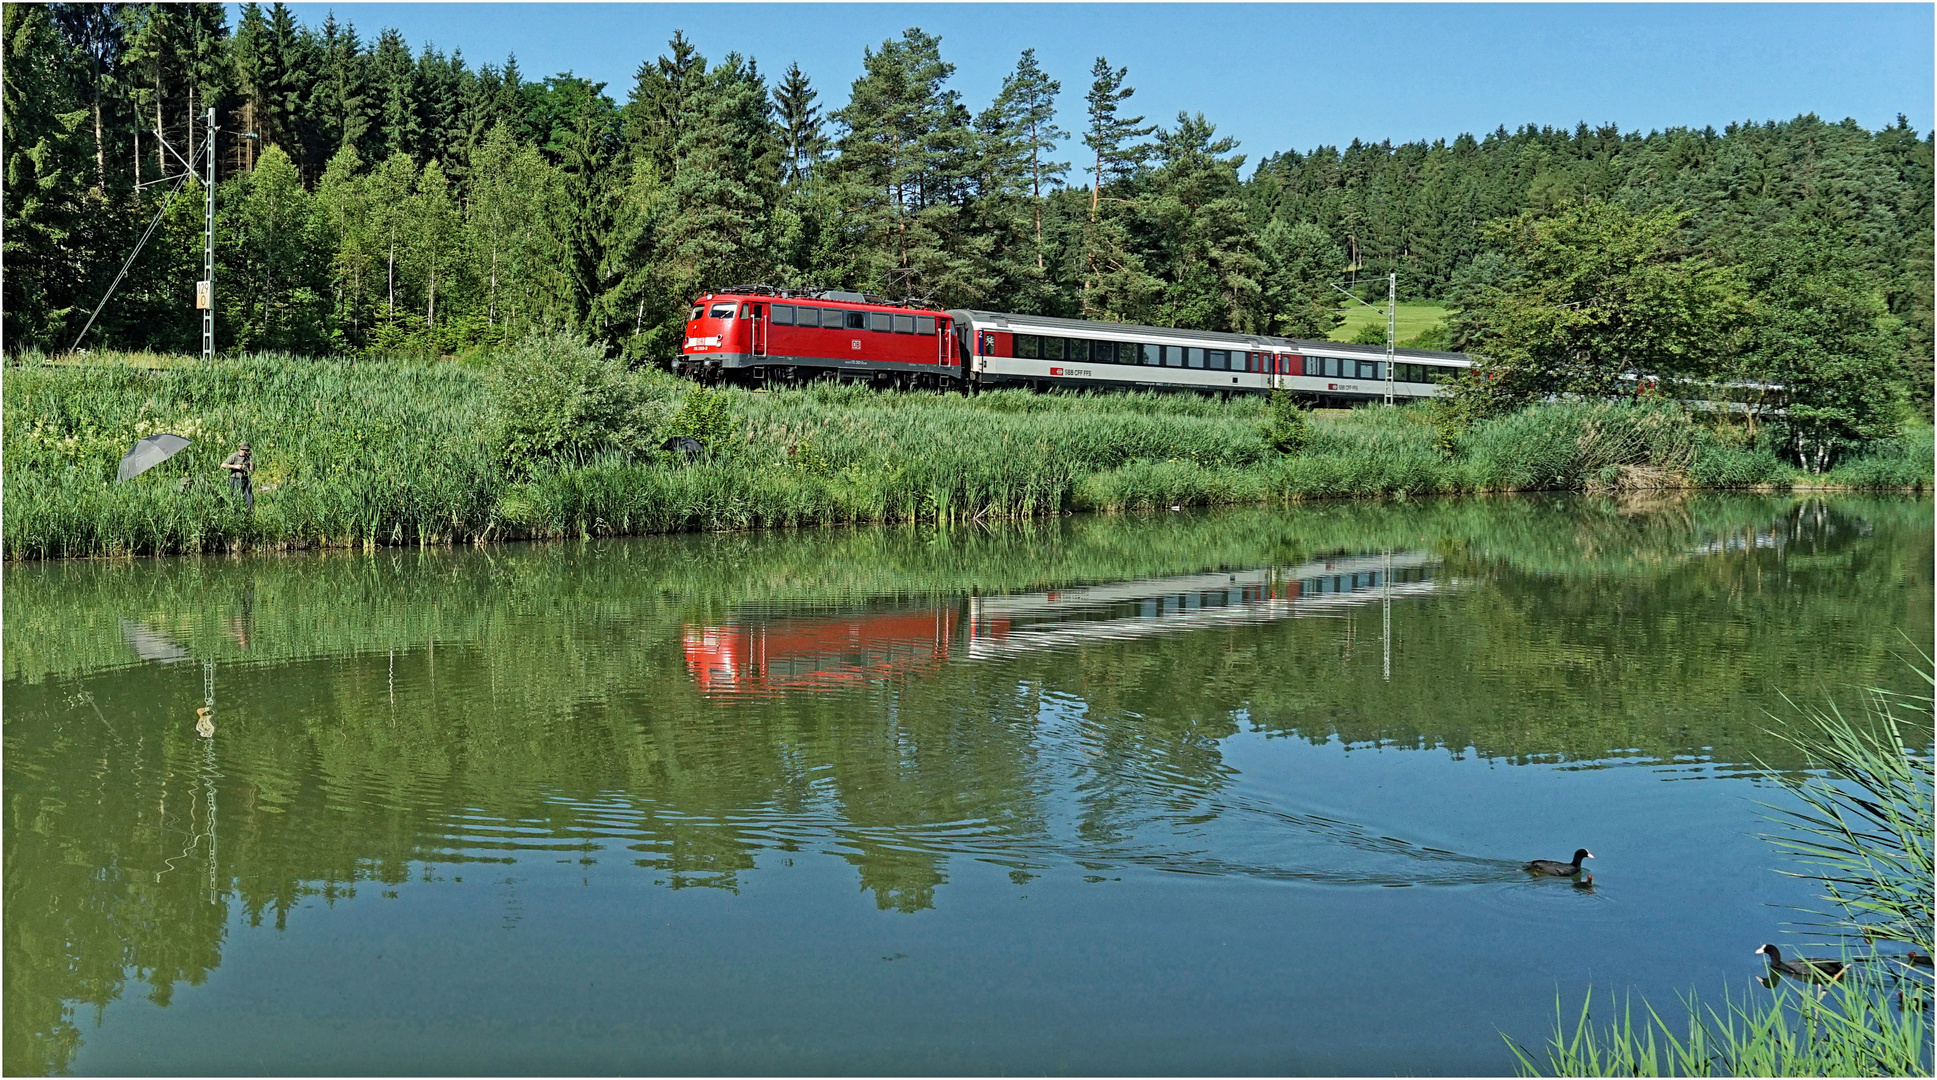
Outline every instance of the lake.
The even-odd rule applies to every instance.
[[[1766,730],[1791,698],[1859,704],[1859,686],[1928,693],[1906,658],[1932,650],[1932,504],[1928,499],[1704,496],[1651,499],[1480,498],[933,528],[713,535],[467,549],[6,565],[4,1064],[8,1073],[753,1073],[1492,1074],[1514,1069],[1505,1036],[1533,1046],[1593,986],[1677,1009],[1676,994],[1743,989],[1810,890],[1758,834],[1800,762]],[[1594,888],[1522,874],[1527,858],[1567,859],[1590,848]]]

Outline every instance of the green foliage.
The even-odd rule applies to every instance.
[[[1263,436],[1266,442],[1282,454],[1297,454],[1303,452],[1311,440],[1311,423],[1306,411],[1295,396],[1285,391],[1279,390],[1272,393],[1269,400],[1269,418],[1263,429]]]
[[[1788,458],[1813,473],[1821,473],[1861,445],[1892,433],[1899,421],[1901,389],[1891,386],[1892,344],[1898,328],[1877,288],[1855,267],[1850,250],[1831,229],[1798,222],[1752,244],[1746,270],[1754,288],[1754,321],[1740,371],[1744,377],[1783,387],[1782,392],[1751,402],[1756,414],[1772,427],[1770,443],[1781,447]]]
[[[701,386],[687,390],[678,410],[667,425],[668,437],[684,436],[696,439],[711,453],[723,452],[733,439],[735,424],[731,402],[732,395],[726,390]]]
[[[1381,346],[1385,345],[1387,341],[1387,330],[1383,325],[1375,323],[1367,323],[1360,328],[1350,341],[1354,344]]]
[[[1466,390],[1497,410],[1560,393],[1606,397],[1630,391],[1622,376],[1646,379],[1703,377],[1715,373],[1715,357],[1726,353],[1747,311],[1742,287],[1735,273],[1688,249],[1681,233],[1688,215],[1668,209],[1637,213],[1614,203],[1590,201],[1569,204],[1549,215],[1530,211],[1488,225],[1483,235],[1508,256],[1506,280],[1474,291],[1460,315],[1460,332],[1469,349],[1482,356],[1481,379]]]
[[[532,337],[504,351],[491,371],[492,429],[495,454],[513,476],[528,476],[544,468],[585,464],[601,454],[631,455],[647,447],[663,413],[663,401],[651,397],[620,361],[605,357],[601,350],[565,333]]]

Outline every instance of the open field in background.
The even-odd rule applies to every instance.
[[[503,409],[482,369],[452,363],[313,361],[270,356],[215,362],[126,363],[99,353],[86,364],[8,367],[4,373],[4,544],[8,559],[318,546],[353,546],[907,521],[942,521],[1324,499],[1542,490],[1625,490],[1678,487],[1789,489],[1799,475],[1777,458],[1670,406],[1550,405],[1496,418],[1455,434],[1450,451],[1429,407],[1373,408],[1312,417],[1310,440],[1297,454],[1280,453],[1265,440],[1266,402],[1175,395],[895,394],[827,384],[779,392],[705,391],[653,372],[619,373],[641,416],[623,442],[519,472],[505,463],[497,434]],[[1811,484],[1876,489],[1930,486],[1932,431],[1926,426],[1877,445]],[[139,435],[168,430],[194,441],[179,457],[126,485],[112,482],[120,457]],[[257,507],[247,512],[227,490],[218,463],[243,439],[257,450]],[[708,456],[690,464],[651,449],[697,412],[713,416]]]
[[[1450,313],[1451,309],[1439,304],[1401,302],[1398,306],[1396,325],[1397,340],[1401,345],[1445,319]],[[1382,308],[1376,309],[1348,301],[1340,306],[1346,320],[1331,332],[1329,338],[1334,341],[1351,342],[1364,326],[1376,325],[1383,331],[1385,319]]]

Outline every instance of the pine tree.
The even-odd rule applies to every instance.
[[[1111,68],[1106,59],[1099,56],[1092,68],[1093,83],[1086,99],[1087,127],[1083,141],[1093,154],[1088,220],[1083,230],[1080,310],[1088,317],[1144,322],[1156,317],[1150,309],[1163,285],[1149,269],[1132,229],[1143,211],[1133,188],[1155,148],[1143,139],[1157,131],[1156,125],[1144,125],[1142,116],[1126,118],[1118,115],[1123,103],[1135,93],[1127,84],[1127,68]],[[1106,199],[1104,191],[1107,187],[1114,193]]]
[[[955,68],[941,59],[939,39],[912,28],[864,53],[864,74],[853,83],[850,103],[835,116],[846,130],[839,141],[839,173],[854,201],[858,272],[864,284],[898,296],[921,296],[968,303],[987,294],[988,282],[974,271],[973,239],[961,229],[960,213],[968,198],[976,166],[974,134],[958,93],[944,86]]]
[[[386,160],[397,154],[415,157],[420,141],[420,130],[416,104],[416,69],[402,35],[393,29],[384,29],[370,58],[370,81],[374,110],[374,126],[370,129],[371,143],[361,149],[370,160]]]
[[[695,114],[694,96],[700,91],[707,72],[707,61],[677,29],[668,43],[668,52],[653,61],[642,62],[635,74],[635,82],[622,113],[622,138],[628,162],[643,156],[653,161],[661,176],[670,178],[675,172],[678,149]]]
[[[782,179],[786,184],[798,186],[826,154],[827,142],[822,130],[821,111],[814,103],[818,95],[797,63],[793,63],[773,91],[784,168]]]
[[[1116,181],[1132,177],[1145,167],[1156,147],[1143,140],[1157,131],[1157,125],[1143,125],[1143,116],[1124,118],[1117,114],[1123,103],[1135,93],[1134,88],[1127,86],[1127,67],[1112,69],[1105,58],[1098,57],[1092,69],[1093,83],[1086,100],[1088,126],[1083,141],[1094,155],[1093,165],[1087,170],[1092,174],[1091,214],[1099,211],[1103,188]]]
[[[606,168],[611,156],[610,103],[598,95],[595,87],[580,81],[578,88],[581,98],[576,104],[576,126],[563,150],[561,163],[564,185],[564,221],[563,236],[567,292],[572,325],[597,331],[600,303],[608,284],[605,274],[604,251],[611,224],[611,209],[606,184]]]
[[[354,147],[363,144],[372,121],[368,64],[354,27],[336,23],[333,12],[326,18],[320,43],[322,68],[312,90],[309,107],[319,130],[319,148],[334,156],[346,146]]]
[[[1260,329],[1263,264],[1252,250],[1252,233],[1237,174],[1245,156],[1227,156],[1237,143],[1231,137],[1215,138],[1215,128],[1202,117],[1179,113],[1177,127],[1160,135],[1161,164],[1152,177],[1149,213],[1158,221],[1167,260],[1169,284],[1160,308],[1165,325],[1212,330],[1251,332]]]
[[[73,235],[87,209],[84,190],[93,177],[85,126],[90,112],[68,80],[72,54],[44,5],[16,4],[0,8],[4,29],[4,186],[4,227],[0,232],[4,255],[4,303],[0,303],[8,348],[66,346],[60,338],[75,307],[75,283],[85,275]]]
[[[91,111],[93,123],[96,191],[105,192],[109,181],[108,169],[110,130],[115,119],[113,113],[122,103],[121,67],[126,47],[126,27],[114,5],[102,3],[60,3],[50,5],[50,11],[73,56],[79,61],[82,73],[78,83],[82,103]]]

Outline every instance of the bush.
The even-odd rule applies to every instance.
[[[725,448],[732,436],[735,423],[730,406],[731,396],[727,390],[704,387],[695,387],[687,391],[679,409],[668,424],[667,433],[669,437],[689,437],[697,440],[711,453]]]
[[[1295,397],[1286,391],[1276,390],[1271,395],[1269,405],[1269,418],[1263,428],[1263,437],[1272,447],[1282,453],[1295,454],[1302,452],[1311,440],[1311,426],[1308,416]]]
[[[629,456],[647,447],[665,412],[665,401],[630,374],[621,362],[606,358],[600,350],[565,334],[533,336],[506,351],[490,375],[493,445],[501,463],[515,476],[529,476],[542,467],[585,464],[597,456],[615,453]]]

